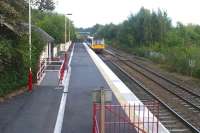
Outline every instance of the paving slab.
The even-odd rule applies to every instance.
[[[32,93],[26,92],[24,94],[17,96],[13,98],[12,99],[0,104],[0,133],[49,133],[53,132],[59,106],[62,93],[62,90],[57,90],[56,91],[55,86],[35,86],[34,90]]]
[[[63,126],[62,133],[91,133],[92,131],[92,91],[100,88],[101,87],[105,87],[103,88],[109,89],[108,85],[100,73],[98,69],[90,57],[85,48],[82,44],[76,44],[75,46],[74,53],[71,64],[72,68],[71,76],[69,86],[69,90],[65,113],[64,121]],[[117,103],[117,99],[113,98],[115,103]]]
[[[40,86],[58,86],[59,78],[58,73],[59,75],[59,71],[46,71],[45,74],[45,76],[43,80],[41,81]]]
[[[56,89],[58,84],[58,71],[46,71],[46,74],[40,85],[41,86],[34,86],[34,91],[31,93],[27,92],[13,98],[12,99],[0,104],[0,133],[53,133],[56,121],[61,99],[63,93],[63,89]],[[76,44],[75,46],[74,53],[71,64],[71,74],[67,96],[67,100],[66,104],[62,133],[92,133],[92,91],[103,87],[107,89],[110,89],[108,85],[101,74],[93,61],[90,57],[85,48],[82,44]],[[113,95],[113,104],[118,104],[118,102]]]

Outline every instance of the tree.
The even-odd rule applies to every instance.
[[[17,1],[9,0],[3,0],[5,1],[0,0],[0,14],[5,17],[6,20],[10,23],[14,24],[20,19],[26,16],[27,15],[22,13],[25,12],[26,8],[26,4],[24,0],[15,0]]]
[[[96,33],[95,36],[104,38],[107,40],[116,42],[125,46],[125,45],[129,47],[140,46],[144,46],[149,45],[160,42],[162,43],[166,40],[167,33],[171,28],[171,21],[168,17],[166,12],[159,9],[158,9],[157,13],[156,11],[151,11],[142,7],[138,13],[134,15],[130,15],[128,19],[121,24],[117,25],[110,24],[104,25],[96,25],[91,28],[94,32],[92,33]]]
[[[55,9],[55,4],[53,0],[32,0],[33,5],[38,8],[38,10],[42,11],[47,10],[51,11]]]
[[[64,42],[65,23],[65,16],[61,14],[49,12],[41,12],[37,10],[33,10],[32,15],[32,19],[34,24],[39,27],[43,29],[44,30],[56,40],[56,43],[60,43]],[[73,23],[67,18],[67,24],[70,23],[70,29],[71,33],[70,35],[71,39],[74,39],[75,37],[75,32]],[[68,35],[67,33],[67,38],[69,38]],[[68,29],[67,30],[68,32]]]

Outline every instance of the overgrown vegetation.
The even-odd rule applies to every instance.
[[[1,96],[27,84],[27,75],[29,68],[29,53],[28,40],[27,35],[25,35],[16,40],[7,40],[3,38],[0,38],[0,58],[1,62],[0,75],[0,96]],[[36,73],[37,69],[37,65],[39,57],[40,54],[43,49],[45,43],[44,42],[37,34],[38,33],[33,33],[32,43],[33,45],[32,50],[33,55],[32,56],[32,66],[34,77],[35,78]]]
[[[34,10],[33,13],[33,23],[44,30],[56,40],[56,43],[59,43],[64,42],[65,23],[65,16],[61,14],[50,12],[42,12],[38,10]],[[71,36],[70,34],[71,39],[75,39],[76,38],[74,25],[73,25],[72,21],[71,21],[67,18],[66,24],[68,25],[70,22],[70,30]],[[69,28],[67,26],[67,33],[68,33]],[[67,34],[67,38],[69,38],[68,34]]]
[[[22,25],[27,24],[28,20],[28,3],[24,0],[0,0],[0,59],[0,96],[2,96],[27,84],[27,80],[29,67],[29,54],[28,33],[28,27]],[[41,11],[34,9],[32,15],[33,24],[41,28],[54,38],[56,44],[63,42],[64,28],[64,16],[60,14],[55,13],[48,11]],[[39,57],[43,49],[46,44],[46,41],[43,37],[42,39],[40,34],[34,30],[32,32],[32,65],[33,77],[35,80],[38,66]],[[73,31],[74,27],[71,23],[71,30]],[[74,31],[73,33],[72,35],[75,36]],[[10,25],[7,27],[6,25]],[[47,10],[49,9],[44,9]]]
[[[136,14],[131,16],[125,21],[121,24],[117,25],[112,24],[104,25],[96,25],[93,27],[86,30],[93,31],[95,36],[104,37],[107,41],[107,43],[112,45],[115,47],[149,58],[155,62],[163,64],[168,70],[178,72],[183,74],[188,75],[194,76],[200,78],[200,51],[199,53],[200,47],[200,26],[191,24],[186,26],[180,23],[181,22],[177,23],[176,27],[173,27],[170,19],[165,11],[158,10],[157,12],[148,10],[143,8]]]
[[[32,0],[32,3],[38,10],[43,11],[47,10],[51,11],[55,9],[55,4],[54,0]]]

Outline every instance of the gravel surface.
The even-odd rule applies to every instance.
[[[121,71],[106,58],[106,60],[104,57],[104,62],[106,62],[106,63],[117,75],[130,89],[141,101],[150,101],[155,99],[150,95],[147,93],[141,88],[132,81],[132,79],[131,79]],[[193,131],[189,131],[188,128],[183,125],[182,121],[181,121],[175,117],[172,113],[167,110],[166,107],[165,107],[161,105],[160,108],[160,120],[164,125],[171,132],[179,132],[186,133],[190,133]]]
[[[173,80],[178,83],[186,87],[191,89],[193,91],[199,94],[200,94],[200,79],[195,78],[179,74],[174,72],[170,72],[165,69],[164,69],[163,65],[157,64],[153,62],[148,59],[141,57],[136,56],[134,55],[128,54],[122,51],[117,50],[118,53],[123,56],[128,57],[128,58],[133,60],[144,65],[153,70],[156,70],[156,72],[162,74],[164,76],[165,76],[170,79]],[[114,50],[110,49],[108,49],[112,51]]]
[[[160,85],[151,80],[144,75],[138,72],[139,71],[143,71],[141,68],[137,67],[137,70],[135,70],[126,65],[122,62],[112,56],[113,55],[106,54],[106,58],[107,60],[111,60],[115,62],[121,67],[128,72],[128,73],[141,82],[151,90],[155,95],[159,96],[159,98],[169,105],[169,106],[177,112],[184,118],[186,119],[194,125],[194,126],[199,128],[200,126],[199,120],[200,118],[200,114],[199,110],[194,109],[191,105],[189,105],[184,101],[172,94]],[[154,63],[147,61],[145,61],[145,59],[143,60],[136,61],[141,63],[140,64],[144,65],[152,70],[160,73],[165,76],[165,74],[161,73],[161,69],[157,71],[156,67],[158,67],[152,64]],[[167,88],[171,88],[173,87],[168,84],[164,83],[159,79],[155,79]],[[198,93],[198,89],[194,88],[194,86],[189,86],[195,90],[193,91],[197,93]],[[126,60],[128,58],[130,59],[132,57],[125,55],[127,56]],[[187,95],[182,97],[184,97],[190,98],[189,97],[188,95]],[[174,77],[173,78],[169,78],[174,81]],[[148,73],[147,75],[152,76],[152,75]],[[195,101],[196,99],[192,99],[192,101]],[[197,100],[197,104],[199,99],[197,99]],[[131,64],[132,66],[134,65],[132,64]],[[177,90],[176,94],[178,92]],[[168,77],[169,77],[169,75],[167,76]],[[180,81],[183,79],[179,80]],[[125,60],[124,58],[123,60]],[[136,67],[135,65],[134,67]],[[188,86],[190,85],[186,85]],[[122,55],[123,57],[123,54]],[[135,60],[135,57],[134,58]],[[150,66],[152,67],[149,67]]]

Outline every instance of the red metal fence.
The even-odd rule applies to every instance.
[[[105,112],[104,118],[105,116],[104,127],[104,133],[154,133],[158,133],[158,127],[159,121],[158,123],[159,115],[159,106],[158,102],[146,102],[145,105],[141,104],[125,105],[124,106],[118,105],[112,105],[108,104],[104,105]],[[101,126],[100,122],[101,118],[101,105],[99,104],[94,103],[93,106],[93,133],[101,133]]]
[[[68,57],[67,53],[65,53],[64,58],[64,59],[63,63],[59,72],[60,72],[60,75],[59,80],[62,81],[63,79],[65,70],[69,71],[68,70],[68,64],[67,66],[68,62]]]
[[[72,51],[73,45],[74,44],[71,44],[67,52],[65,52],[64,56],[64,60],[62,65],[59,71],[59,82],[60,84],[63,79],[64,77],[65,69],[68,73],[68,69],[69,59],[70,57],[69,56],[71,49]]]
[[[37,73],[37,80],[38,82],[41,78],[43,76],[46,65],[46,63],[45,59],[42,59],[41,61],[40,59],[39,70]]]
[[[68,65],[70,50],[71,52],[74,44],[71,44],[68,50],[69,51],[65,51],[64,56],[60,57],[48,58],[42,58],[44,59],[40,60],[39,69],[37,73],[37,81],[40,81],[43,75],[45,70],[48,65],[54,62],[54,63],[59,62],[57,63],[62,62],[62,64],[59,71],[59,84],[60,84],[64,77],[65,70],[69,71],[68,70]],[[63,59],[63,63],[62,61]]]

